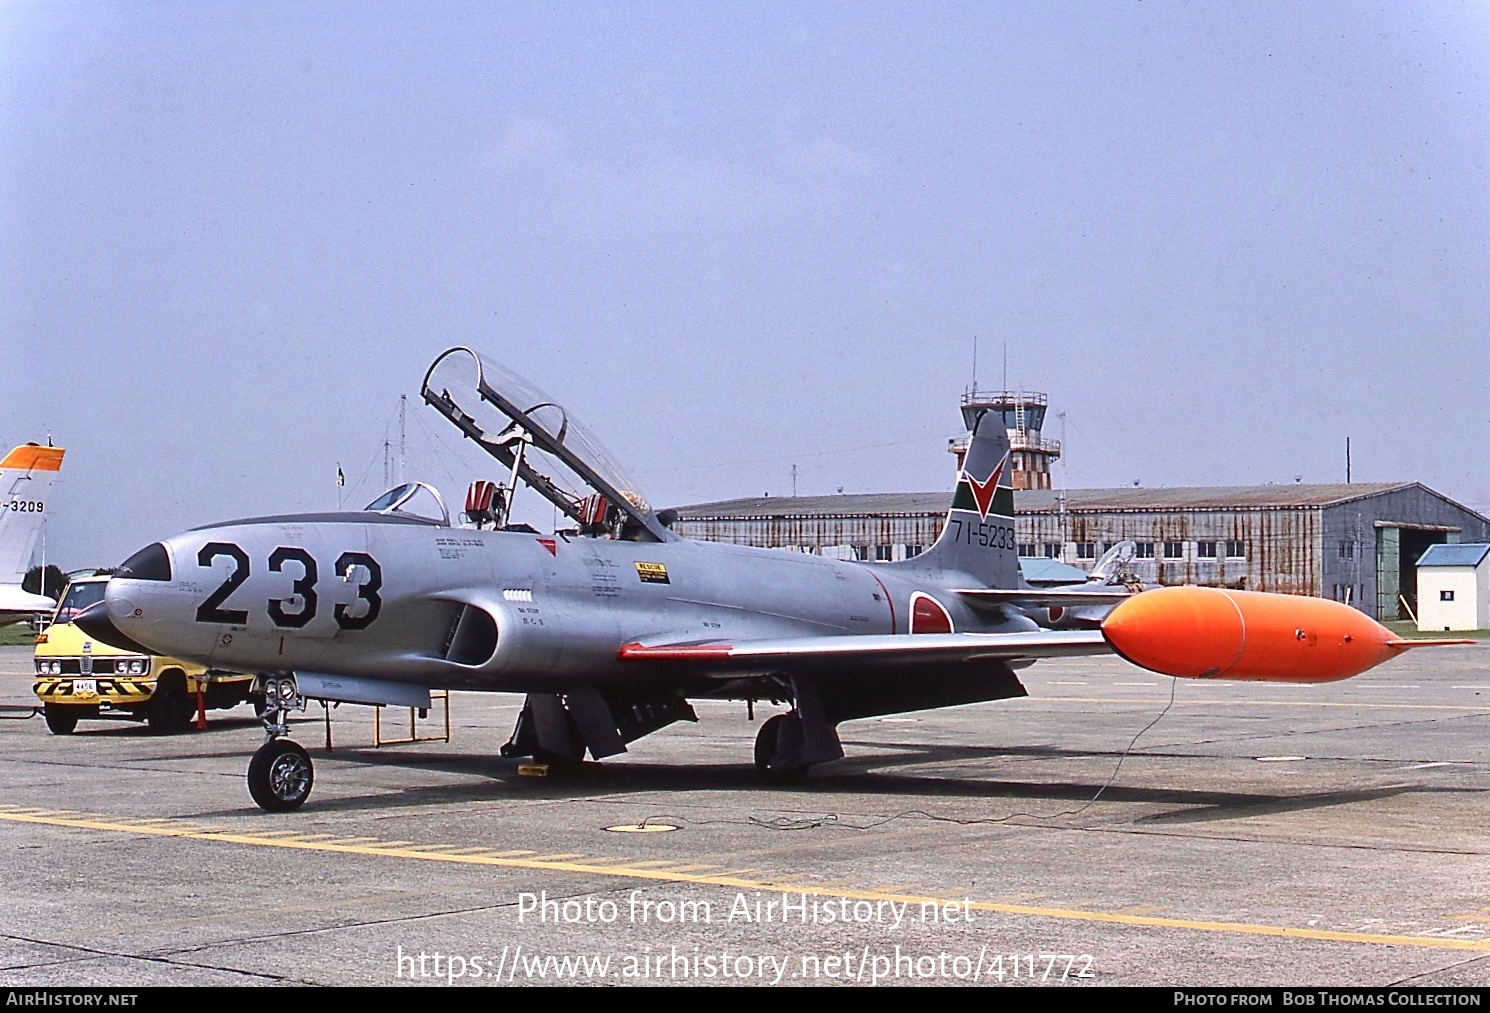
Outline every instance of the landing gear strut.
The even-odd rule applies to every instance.
[[[305,749],[288,738],[287,718],[291,710],[305,710],[306,700],[300,693],[294,675],[263,678],[262,693],[265,705],[261,715],[266,731],[266,740],[253,756],[247,771],[248,788],[252,799],[267,812],[286,812],[299,808],[309,796],[314,780],[313,764]]]

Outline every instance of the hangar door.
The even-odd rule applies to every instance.
[[[1377,521],[1377,572],[1378,620],[1412,619],[1417,613],[1417,562],[1430,545],[1458,541],[1459,529],[1450,527],[1420,526]]]

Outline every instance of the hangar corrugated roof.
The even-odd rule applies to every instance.
[[[1066,511],[1115,512],[1181,511],[1324,507],[1419,486],[1416,482],[1390,483],[1293,484],[1235,487],[1209,487],[1077,489],[1065,491]],[[752,497],[676,507],[680,520],[731,519],[764,519],[798,517],[842,517],[941,514],[949,507],[950,491],[927,493],[888,493],[795,497]],[[1017,514],[1055,513],[1060,510],[1057,490],[1021,490],[1014,493]]]
[[[1235,487],[1206,487],[1085,489],[1069,490],[1066,494],[1066,510],[1114,512],[1159,510],[1178,511],[1324,507],[1359,500],[1414,487],[1419,483],[1398,482],[1394,483],[1287,484]],[[1016,492],[1016,512],[1021,513],[1044,513],[1059,511],[1058,492],[1053,489]]]
[[[792,517],[852,517],[867,516],[945,514],[950,502],[950,490],[934,493],[887,493],[795,497],[756,497],[719,501],[675,508],[681,520],[726,519],[766,519]]]

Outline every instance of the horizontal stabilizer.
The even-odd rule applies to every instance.
[[[1133,593],[1127,589],[1108,591],[1045,590],[1033,588],[1020,589],[958,589],[954,591],[972,606],[1002,604],[1020,607],[1072,607],[1116,605],[1132,597]]]

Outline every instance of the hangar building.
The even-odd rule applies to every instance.
[[[1398,619],[1417,613],[1417,561],[1432,544],[1490,542],[1490,519],[1418,483],[1287,484],[1241,487],[1088,489],[1057,491],[1049,487],[1049,462],[1059,455],[1059,444],[1041,439],[1038,426],[1046,408],[1043,394],[969,391],[963,398],[964,414],[987,405],[1001,411],[1023,450],[1036,452],[1031,476],[1014,475],[1017,539],[1022,557],[1037,557],[1090,568],[1111,544],[1128,539],[1137,543],[1134,575],[1144,582],[1187,583],[1319,596],[1352,604],[1375,618]],[[736,499],[678,508],[674,529],[686,537],[800,551],[868,561],[889,561],[913,557],[935,541],[945,518],[951,491]],[[966,439],[950,441],[953,454],[966,447]]]

